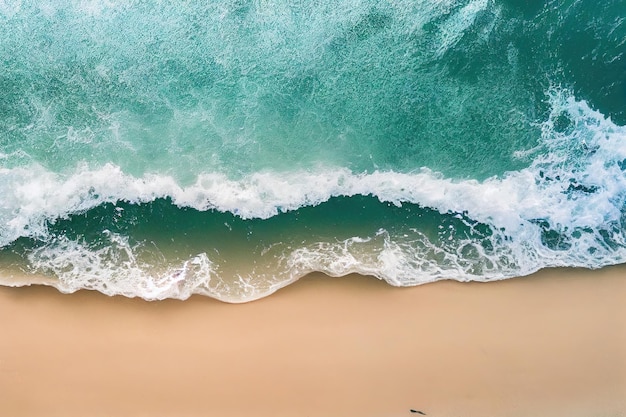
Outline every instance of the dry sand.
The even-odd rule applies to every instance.
[[[411,409],[436,417],[543,416],[626,416],[626,267],[615,267],[598,271],[550,270],[529,277],[487,284],[444,282],[400,290],[366,277],[330,278],[315,274],[263,300],[234,306],[198,296],[186,301],[147,302],[84,291],[68,296],[46,287],[0,288],[0,416],[92,417],[101,416],[269,416],[417,416]]]

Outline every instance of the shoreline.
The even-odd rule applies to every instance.
[[[528,277],[485,283],[461,283],[447,280],[410,288],[395,288],[373,278],[353,275],[337,279],[314,273],[265,298],[244,304],[229,304],[196,295],[185,301],[171,300],[151,302],[84,291],[65,295],[47,286],[0,288],[0,415],[64,417],[119,416],[389,416],[417,415],[411,409],[433,416],[626,416],[626,265],[595,270],[563,269],[544,270]]]

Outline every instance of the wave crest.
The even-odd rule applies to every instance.
[[[594,268],[626,260],[626,210],[626,130],[565,92],[557,90],[549,92],[551,112],[541,127],[541,143],[526,155],[535,158],[527,168],[481,181],[452,179],[424,168],[413,173],[386,172],[354,173],[345,168],[294,172],[259,172],[237,180],[218,173],[201,174],[191,186],[181,186],[170,176],[155,174],[135,178],[110,163],[94,170],[83,165],[71,174],[54,173],[38,166],[0,170],[0,193],[4,198],[0,211],[0,243],[3,247],[23,237],[39,239],[45,244],[28,255],[32,268],[59,276],[59,288],[93,288],[103,292],[136,295],[151,299],[167,297],[185,298],[196,292],[231,301],[253,299],[268,294],[312,271],[322,271],[330,275],[343,275],[353,272],[374,275],[394,285],[413,285],[445,278],[464,280],[491,280],[526,274],[550,266],[580,266]],[[232,213],[242,219],[268,219],[279,214],[321,204],[337,196],[375,196],[379,201],[401,206],[406,203],[430,208],[467,226],[462,234],[457,226],[444,230],[442,224],[434,239],[414,225],[339,240],[310,242],[278,249],[264,259],[267,268],[225,278],[217,270],[215,260],[202,253],[164,271],[154,272],[149,266],[138,263],[125,237],[109,233],[105,247],[88,247],[70,239],[49,236],[49,227],[60,219],[92,209],[103,204],[124,201],[133,204],[148,203],[167,197],[175,206]],[[489,233],[475,232],[478,223],[486,226]],[[257,283],[254,274],[264,277]]]

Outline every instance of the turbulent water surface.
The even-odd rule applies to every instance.
[[[445,279],[488,281],[523,275],[551,266],[599,267],[626,261],[626,3],[622,0],[591,1],[419,0],[213,1],[209,2],[86,0],[48,1],[0,0],[0,278],[5,286],[44,282],[67,292],[83,288],[150,299],[185,298],[196,292],[234,303],[262,297],[314,270],[337,276],[355,272],[376,276],[399,287]]]

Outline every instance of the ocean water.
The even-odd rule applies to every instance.
[[[438,0],[269,0],[161,1],[73,0],[55,1],[1,0],[0,5],[0,282],[4,285],[49,284],[64,292],[86,289],[147,299],[186,298],[195,293],[235,303],[263,297],[315,270],[337,277],[354,272],[378,277],[394,286],[410,286],[440,280],[489,281],[527,275],[542,268],[564,266],[594,268],[626,262],[626,1]]]

